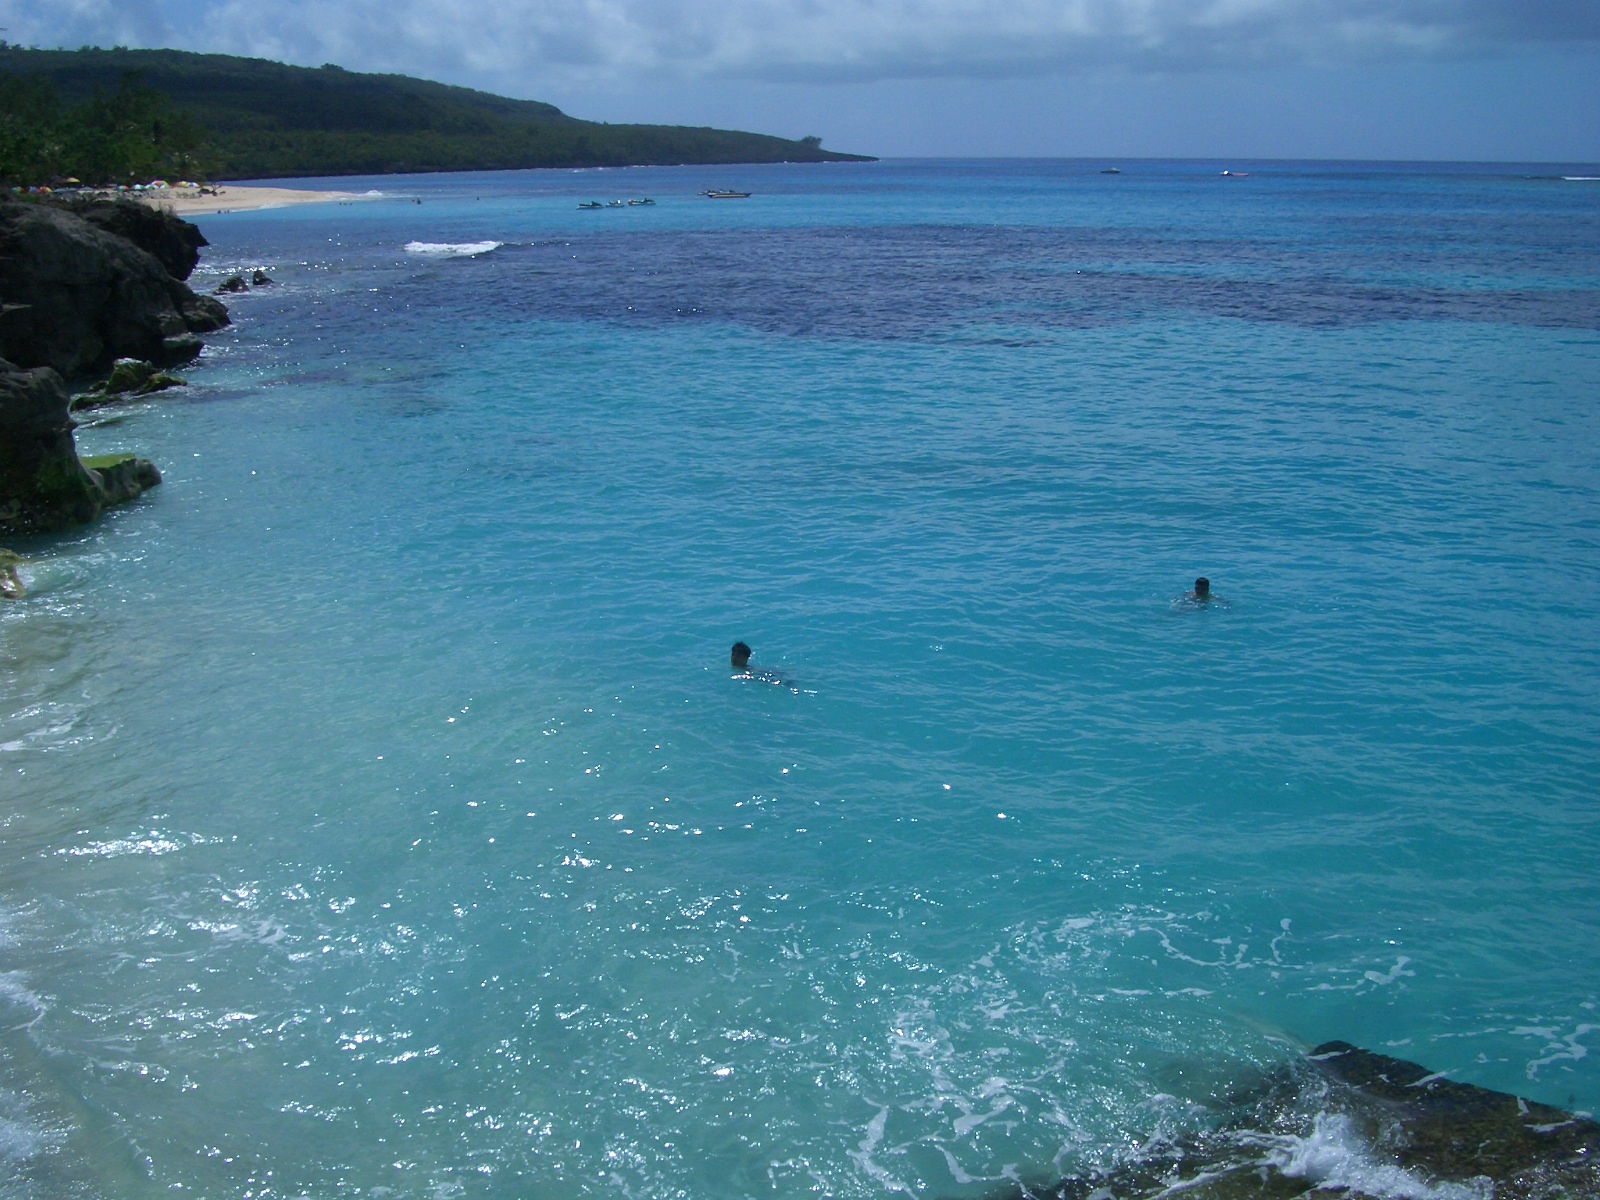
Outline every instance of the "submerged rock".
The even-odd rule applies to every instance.
[[[192,359],[202,348],[197,335],[228,324],[226,309],[214,299],[198,297],[147,249],[83,216],[48,204],[0,201],[0,357],[24,368],[49,367],[69,378],[105,371],[117,357],[137,357],[165,367]],[[105,224],[116,225],[127,218],[111,212]]]
[[[77,455],[71,431],[76,427],[69,414],[70,398],[59,374],[48,368],[22,370],[0,360],[0,532],[26,533],[56,531],[91,520],[107,505],[130,499],[161,480],[154,465],[130,455],[118,455],[83,463]]]
[[[9,550],[0,549],[0,599],[20,599],[25,593],[25,588],[16,568],[22,561],[20,556]]]

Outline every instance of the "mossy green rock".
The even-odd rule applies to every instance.
[[[186,386],[187,381],[175,375],[161,371],[148,361],[130,358],[117,359],[108,377],[73,400],[72,407],[77,410],[99,407],[130,397],[140,397],[177,386]]]
[[[83,459],[83,464],[99,481],[103,491],[105,505],[112,505],[131,500],[162,481],[159,472],[151,461],[128,454]]]
[[[116,455],[87,465],[78,458],[72,433],[75,426],[69,414],[70,400],[60,375],[47,367],[23,371],[0,359],[0,533],[53,532],[92,520],[106,505],[128,500],[161,480],[154,466],[131,455]]]

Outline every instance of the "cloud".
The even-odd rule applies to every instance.
[[[15,42],[38,44],[167,45],[273,58],[312,65],[331,61],[357,70],[392,70],[460,80],[487,80],[522,94],[642,78],[875,81],[888,79],[1029,77],[1102,66],[1165,71],[1302,62],[1322,65],[1486,54],[1527,44],[1600,44],[1600,4],[1593,0],[1007,0],[643,0],[253,0],[0,0],[0,20]]]

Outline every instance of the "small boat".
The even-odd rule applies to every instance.
[[[711,189],[700,193],[705,197],[713,199],[726,199],[749,198],[752,193],[722,189]]]
[[[655,205],[655,201],[651,198],[641,198],[637,199],[631,199],[627,202],[629,206],[651,206]]]
[[[621,200],[614,200],[609,202],[606,207],[626,207],[626,203]]]
[[[579,209],[583,210],[600,209],[604,207],[599,201],[590,201],[588,202],[583,202],[578,205]]]
[[[1220,174],[1225,177],[1238,178],[1243,178],[1248,177],[1248,173],[1224,169]]]
[[[1120,168],[1110,167],[1101,170],[1100,174],[1111,175],[1118,175],[1121,173]]]

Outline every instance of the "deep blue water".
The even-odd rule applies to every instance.
[[[195,286],[260,266],[277,281],[238,299],[189,383],[80,429],[81,451],[137,450],[161,466],[163,486],[78,534],[21,544],[31,595],[0,618],[0,1196],[799,1196],[970,1195],[1115,1161],[1306,1046],[1341,1037],[1479,1084],[1590,1112],[1600,1107],[1600,887],[1592,862],[1600,821],[1600,197],[1597,167],[1145,162],[893,162],[871,165],[551,172],[319,181],[382,198],[198,219],[209,242]],[[742,637],[782,685],[730,678],[728,644]],[[1201,573],[1224,599],[1202,608],[1178,600]],[[646,196],[656,205],[579,212],[577,202]]]

